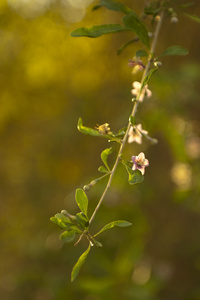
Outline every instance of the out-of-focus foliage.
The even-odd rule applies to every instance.
[[[72,213],[77,214],[77,205],[75,201],[75,190],[82,187],[98,174],[102,150],[110,146],[106,139],[81,134],[76,130],[79,116],[91,127],[108,122],[112,131],[117,132],[119,128],[126,126],[132,105],[130,92],[132,81],[140,79],[140,75],[133,75],[127,64],[141,46],[139,42],[128,46],[119,57],[116,50],[133,37],[132,33],[109,35],[97,39],[75,38],[70,37],[70,32],[78,27],[98,24],[120,22],[120,15],[102,8],[92,11],[91,1],[23,1],[1,0],[0,5],[0,137],[1,141],[0,156],[0,233],[1,247],[0,296],[6,300],[60,300],[69,299],[80,300],[119,299],[156,300],[198,300],[200,296],[200,180],[200,140],[199,75],[200,71],[199,56],[199,25],[183,15],[178,16],[179,21],[176,25],[165,19],[157,50],[158,56],[169,46],[180,45],[189,49],[189,55],[181,57],[163,57],[163,65],[148,83],[154,95],[139,107],[137,119],[150,134],[159,140],[158,144],[152,146],[147,140],[141,145],[131,144],[126,147],[125,154],[130,157],[144,151],[150,163],[145,175],[145,180],[138,186],[129,186],[126,171],[120,166],[107,197],[93,222],[93,233],[97,232],[106,224],[117,219],[129,220],[133,225],[125,229],[115,228],[111,234],[104,233],[99,238],[105,248],[90,249],[89,257],[77,281],[70,283],[70,275],[72,267],[88,245],[83,241],[76,247],[63,243],[57,238],[61,232],[48,219],[66,206]],[[104,187],[105,181],[94,186],[88,194],[90,216]],[[143,1],[129,0],[123,2],[139,14],[143,6]],[[187,8],[187,14],[200,16],[200,4],[196,0],[194,5]],[[109,155],[108,164],[113,164]]]

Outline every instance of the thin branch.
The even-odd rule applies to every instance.
[[[92,222],[105,197],[106,194],[109,189],[114,175],[120,159],[123,150],[127,140],[129,131],[131,126],[132,126],[130,121],[129,121],[126,132],[123,139],[115,162],[110,175],[108,182],[102,195],[90,219],[89,224]],[[150,51],[146,68],[145,69],[142,77],[141,84],[141,86],[150,68],[150,66],[152,59],[153,54],[154,56],[155,48],[157,43],[158,37],[160,30],[164,14],[164,12],[162,11],[159,19],[156,26],[154,35],[153,40]],[[139,101],[138,102],[139,94],[134,102],[132,111],[131,116],[135,116],[137,109]],[[142,99],[143,101],[144,96],[144,94]],[[141,94],[140,97],[141,99]]]

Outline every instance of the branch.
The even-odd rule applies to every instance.
[[[111,172],[108,182],[102,195],[91,217],[89,221],[89,224],[91,224],[106,195],[108,190],[109,190],[110,186],[121,156],[128,137],[128,134],[131,126],[131,122],[129,121],[126,132],[122,141],[116,160],[112,169]],[[147,65],[144,71],[141,81],[141,86],[150,68],[150,67],[155,50],[162,22],[164,16],[164,12],[162,10],[160,16],[160,17],[157,23],[157,25],[155,29],[154,35],[150,51],[149,53]],[[138,100],[139,96],[140,96],[141,99],[141,95],[140,95],[139,94],[134,102],[134,103],[131,115],[132,116],[134,117],[136,113],[139,102]],[[144,94],[142,99],[143,101],[144,96]]]

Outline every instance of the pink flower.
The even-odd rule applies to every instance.
[[[143,176],[145,172],[145,167],[149,166],[149,162],[148,159],[145,159],[145,156],[143,152],[142,152],[137,156],[132,156],[131,158],[133,162],[133,165],[132,170],[136,170],[138,169],[142,174]]]
[[[151,97],[152,93],[148,88],[148,84],[147,86],[146,84],[142,90],[141,92],[141,83],[137,81],[135,81],[134,83],[133,81],[132,87],[133,85],[133,90],[132,88],[131,92],[136,98],[139,95],[138,101],[142,102],[144,97],[147,96],[148,98]]]
[[[135,143],[141,144],[142,142],[142,135],[147,135],[148,133],[147,131],[142,129],[142,125],[140,124],[139,124],[135,126],[131,126],[131,127],[128,134],[128,143],[137,142]]]

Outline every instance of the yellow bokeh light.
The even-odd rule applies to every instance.
[[[192,179],[192,173],[191,168],[188,164],[182,163],[179,162],[174,165],[171,171],[171,177],[173,181],[178,187],[178,188],[182,190],[186,190],[190,188],[191,187]]]
[[[8,3],[10,7],[16,11],[19,14],[25,18],[33,18],[38,16],[45,12],[45,11],[54,0],[7,0]]]
[[[132,275],[132,280],[136,283],[140,285],[146,284],[149,280],[151,276],[151,266],[147,263],[141,263],[139,266],[135,267],[135,268]]]

